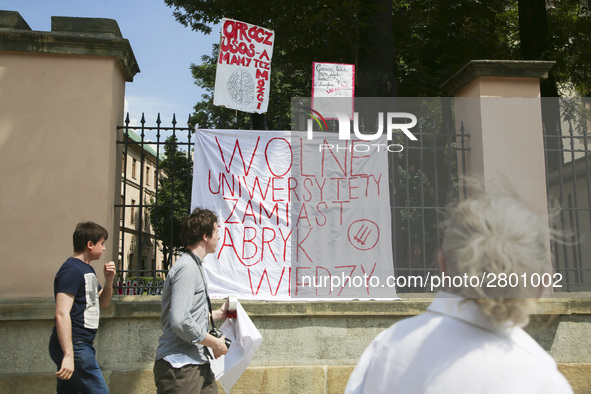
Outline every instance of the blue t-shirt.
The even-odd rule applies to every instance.
[[[83,342],[93,343],[98,328],[100,311],[99,304],[99,293],[101,287],[93,267],[78,259],[71,257],[62,265],[56,275],[54,283],[54,294],[56,297],[58,293],[69,293],[75,296],[70,313],[72,330],[72,343]]]

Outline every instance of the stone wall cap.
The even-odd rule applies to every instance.
[[[109,34],[123,39],[123,37],[116,20],[104,18],[69,17],[57,16],[51,16],[51,30],[54,32],[90,33],[97,34]]]
[[[18,11],[12,11],[0,10],[0,30],[3,29],[28,30],[32,30],[27,23],[22,17]]]
[[[555,63],[554,61],[522,60],[472,60],[456,73],[441,85],[441,88],[446,95],[451,96],[455,95],[460,89],[476,78],[481,77],[509,77],[532,78],[544,79],[548,78],[548,73]]]
[[[332,316],[344,317],[349,316],[385,316],[400,317],[415,316],[425,312],[433,299],[433,294],[399,294],[402,300],[382,301],[358,300],[354,301],[256,301],[242,300],[240,302],[250,317],[260,317],[285,318]],[[29,320],[53,320],[55,309],[55,302],[53,298],[0,298],[0,321]],[[101,311],[101,318],[134,318],[138,317],[159,318],[161,310],[161,296],[128,296],[114,295],[109,307]],[[559,293],[541,298],[538,303],[534,315],[591,315],[591,292],[579,292],[577,293]],[[222,306],[223,300],[215,299],[211,302],[214,309]]]
[[[140,72],[134,53],[128,40],[122,37],[116,20],[100,18],[52,17],[52,31],[32,31],[28,29],[21,29],[14,27],[0,27],[0,51],[23,52],[68,55],[103,56],[116,58],[126,81],[131,82],[136,74]],[[14,20],[15,15],[8,11],[4,11],[7,20]],[[0,10],[0,22],[2,19],[2,15]]]

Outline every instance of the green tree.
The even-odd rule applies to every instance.
[[[203,126],[214,127],[289,129],[291,97],[310,97],[312,62],[350,63],[356,65],[356,97],[436,97],[448,95],[440,89],[443,83],[469,61],[475,59],[531,59],[555,60],[557,64],[550,78],[542,87],[544,97],[575,90],[586,95],[591,89],[591,72],[587,65],[591,59],[591,26],[587,1],[573,0],[347,0],[271,2],[256,0],[250,1],[247,6],[233,1],[197,2],[190,0],[164,0],[172,8],[179,23],[208,34],[212,26],[224,17],[236,19],[270,28],[276,32],[273,60],[269,109],[264,127],[258,126],[257,117],[241,114],[235,120],[235,111],[214,107],[212,103],[217,54],[215,47],[211,56],[204,56],[202,65],[192,65],[192,72],[197,84],[208,91],[195,107],[195,121]],[[436,109],[437,124],[425,122],[422,146],[438,153],[431,156],[409,155],[402,161],[395,157],[390,164],[393,173],[400,175],[392,180],[392,205],[398,207],[444,206],[447,198],[458,187],[454,177],[455,155],[446,154],[455,145],[453,110],[449,101],[441,101],[441,107]],[[397,261],[406,261],[417,239],[407,241],[432,212],[398,209],[393,214],[393,223],[402,223],[402,227],[395,227]],[[437,228],[430,226],[429,234],[421,233],[431,241],[422,243],[437,243]],[[420,193],[414,186],[413,182],[421,183]]]
[[[164,147],[164,157],[159,164],[159,178],[156,199],[152,201],[148,209],[151,223],[156,239],[160,241],[160,247],[163,254],[163,266],[165,270],[169,268],[174,255],[182,246],[179,235],[180,226],[183,220],[188,214],[191,198],[192,170],[193,166],[190,154],[179,149],[177,139],[174,135],[167,138]]]
[[[358,96],[394,96],[396,84],[391,23],[392,2],[380,0],[332,0],[321,2],[307,0],[290,2],[268,2],[258,1],[250,2],[248,7],[234,1],[224,0],[213,2],[196,2],[189,0],[165,0],[166,4],[174,8],[174,14],[179,22],[195,30],[207,33],[211,32],[211,26],[226,17],[253,23],[274,30],[276,35],[272,65],[272,75],[269,110],[266,116],[267,128],[278,128],[289,129],[290,121],[289,110],[292,97],[309,97],[311,93],[312,62],[317,61],[347,63],[356,65],[357,84],[356,89]],[[211,111],[211,90],[203,97],[209,104],[199,104],[196,109],[200,126],[208,119],[214,124],[220,120],[227,125],[228,119],[234,122],[234,110]],[[199,84],[204,83],[212,89],[216,57],[214,52],[213,56],[204,58],[203,65],[191,67]],[[224,111],[232,114],[220,116]]]

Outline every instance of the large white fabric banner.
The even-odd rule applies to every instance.
[[[270,85],[271,61],[275,38],[274,31],[254,25],[230,19],[224,18],[221,24],[221,36],[214,91],[214,105],[225,107],[251,113],[267,113]]]
[[[284,131],[200,130],[196,132],[192,197],[192,208],[199,206],[217,212],[221,236],[216,253],[207,256],[204,265],[208,278],[209,292],[212,297],[235,295],[242,299],[279,300],[292,298],[397,298],[393,282],[388,280],[394,275],[391,244],[390,209],[387,152],[368,153],[369,145],[353,140],[339,141],[336,133],[316,133],[313,140],[308,140],[305,133]],[[387,141],[375,140],[372,144],[383,144]]]

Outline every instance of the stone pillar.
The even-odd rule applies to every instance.
[[[108,19],[53,17],[51,32],[33,31],[17,12],[0,11],[0,165],[3,181],[0,190],[0,264],[3,273],[0,277],[0,297],[53,296],[53,278],[59,267],[72,253],[72,233],[77,222],[91,220],[103,225],[110,233],[103,259],[94,264],[102,283],[102,263],[116,258],[119,226],[118,214],[113,206],[120,201],[121,155],[118,151],[116,127],[123,121],[125,81],[131,81],[139,69],[129,42],[122,37],[116,21]]]
[[[481,181],[486,191],[491,192],[505,188],[515,192],[537,212],[546,216],[548,211],[546,193],[546,178],[539,80],[547,78],[548,72],[555,62],[536,61],[474,60],[470,62],[441,86],[449,95],[454,97],[456,128],[458,133],[462,125],[469,137],[470,150],[466,155],[467,176]]]

